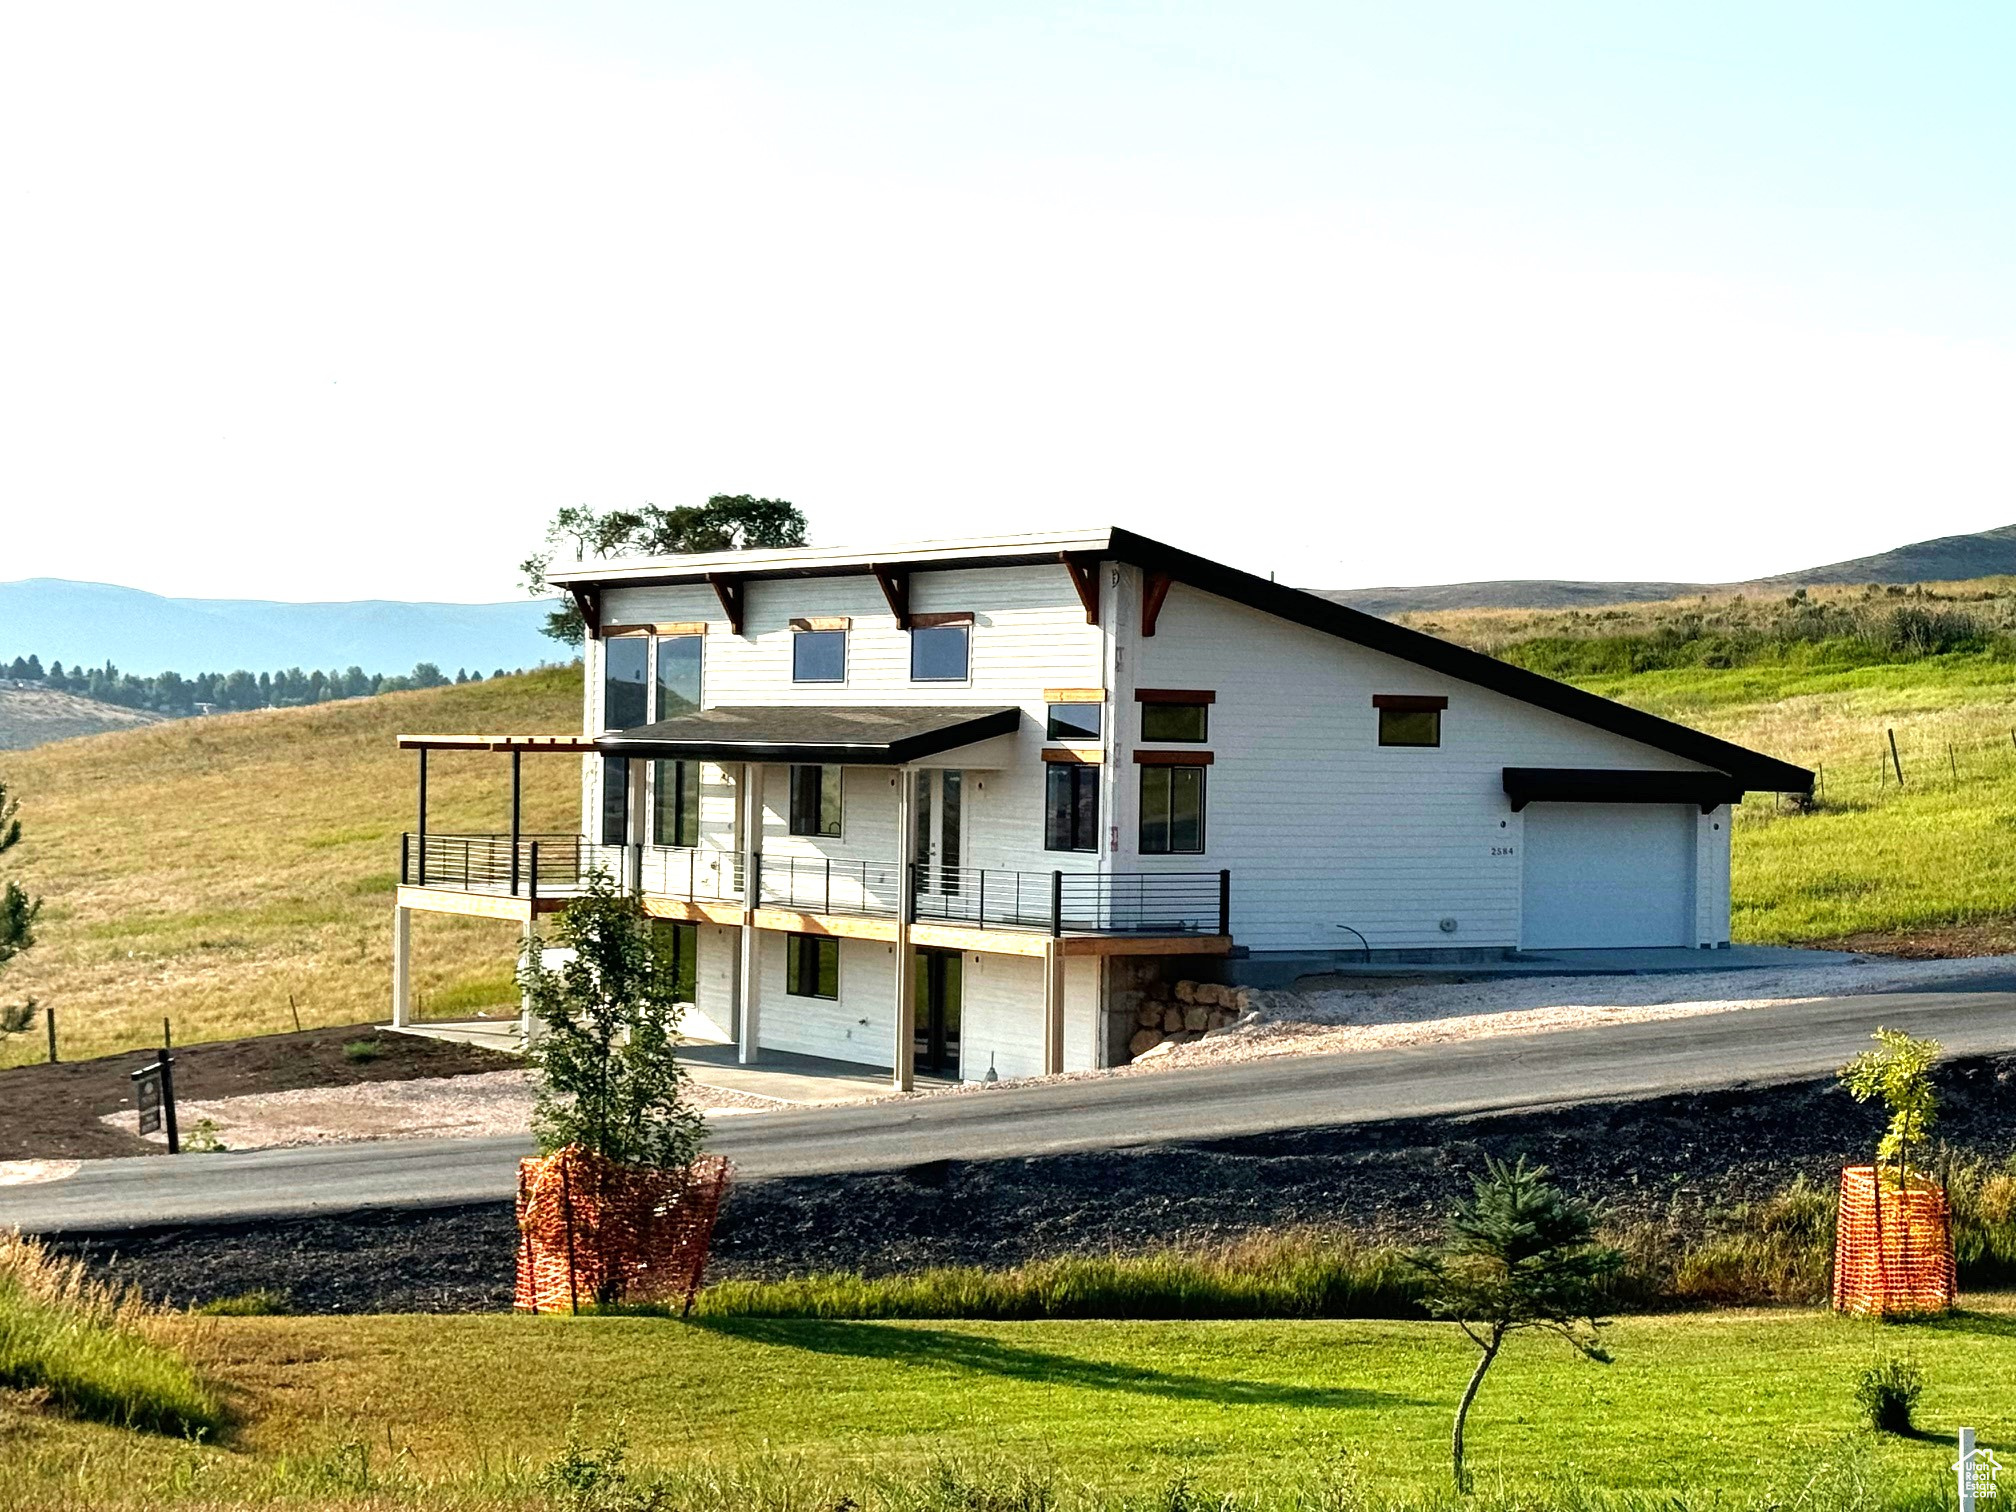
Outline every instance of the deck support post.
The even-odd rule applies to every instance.
[[[738,1030],[738,1063],[747,1065],[757,1063],[760,1043],[759,1008],[759,977],[760,949],[755,917],[759,900],[757,871],[764,811],[758,789],[762,766],[746,761],[740,765],[737,794],[740,811],[740,848],[743,883],[742,915],[739,943],[739,967],[736,983],[736,1014]]]
[[[895,928],[895,969],[896,981],[892,1053],[892,1085],[896,1091],[914,1090],[915,1074],[916,977],[909,934],[914,908],[914,870],[910,862],[915,853],[917,808],[913,793],[915,775],[908,765],[896,768],[897,798],[897,871],[899,892]]]
[[[392,1027],[398,1029],[408,1027],[411,1008],[411,909],[395,905],[392,958]]]
[[[1047,1075],[1060,1074],[1064,1068],[1064,1007],[1065,961],[1061,939],[1053,935],[1045,941],[1043,959],[1044,981],[1044,1070]]]

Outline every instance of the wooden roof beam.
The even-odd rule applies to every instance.
[[[876,564],[870,568],[890,608],[899,629],[908,631],[912,626],[910,603],[910,575],[907,569]]]
[[[746,580],[738,575],[723,573],[707,573],[707,581],[714,588],[733,633],[739,636],[744,634],[746,618]]]
[[[1096,626],[1099,622],[1098,557],[1067,551],[1060,553],[1060,559],[1070,576],[1074,588],[1084,609],[1087,624]]]
[[[1155,636],[1160,613],[1174,579],[1169,574],[1150,570],[1145,576],[1142,610],[1141,631],[1143,637]]]

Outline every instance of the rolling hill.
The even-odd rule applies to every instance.
[[[531,667],[559,659],[562,650],[539,632],[548,606],[532,600],[477,605],[383,601],[312,603],[171,598],[120,586],[46,578],[0,583],[0,661],[33,654],[43,661],[99,666],[109,659],[128,672],[273,672],[291,667],[341,669],[356,665],[368,672],[403,673],[420,661],[431,661],[449,671]]]
[[[157,723],[161,716],[47,688],[0,681],[0,751],[27,749],[52,742]]]
[[[1749,589],[1785,590],[1801,586],[1946,582],[2016,574],[2016,525],[1913,543],[1880,553],[1745,582],[1714,584],[1642,581],[1517,580],[1316,591],[1336,601],[1379,616],[1475,609],[1563,609],[1650,602]]]

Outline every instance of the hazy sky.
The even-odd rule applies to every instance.
[[[917,4],[837,3],[97,4],[18,2],[0,28],[0,579],[70,575],[189,595],[508,598],[517,562],[558,505],[696,502],[716,491],[795,500],[823,543],[1115,522],[1300,583],[1330,586],[1514,576],[1737,578],[2016,519],[2016,7],[1816,4]]]

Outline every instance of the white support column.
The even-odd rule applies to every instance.
[[[738,805],[740,812],[740,851],[744,893],[739,945],[739,968],[736,979],[739,1064],[754,1064],[758,1060],[760,1041],[759,1008],[760,937],[755,923],[757,892],[756,856],[760,853],[763,813],[760,789],[762,766],[747,762],[741,764],[738,780]]]
[[[1065,960],[1060,939],[1053,936],[1046,940],[1043,960],[1045,992],[1044,999],[1044,1074],[1060,1074],[1064,1067],[1064,974]]]
[[[916,974],[909,937],[912,896],[911,865],[916,852],[916,807],[913,791],[916,776],[908,766],[896,769],[897,788],[898,902],[895,941],[896,992],[892,1060],[894,1089],[901,1091],[914,1090],[916,1001],[915,996]]]
[[[403,1028],[408,1025],[411,1015],[412,992],[411,969],[411,909],[395,905],[392,959],[392,1028]]]

